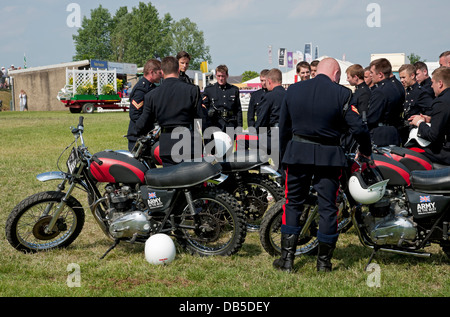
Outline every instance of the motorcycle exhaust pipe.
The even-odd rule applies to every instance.
[[[90,206],[91,211],[94,217],[94,218],[100,227],[103,232],[109,237],[110,237],[110,234],[107,227],[103,221],[101,215],[98,214],[98,206],[104,201],[108,199],[105,197],[99,199]]]
[[[378,248],[377,251],[382,251],[387,252],[404,255],[412,255],[418,257],[427,258],[431,257],[431,253],[420,252],[408,251],[392,249],[382,248]],[[374,249],[374,246],[368,246],[368,248]]]

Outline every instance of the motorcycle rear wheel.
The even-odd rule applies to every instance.
[[[46,233],[45,228],[49,223],[55,211],[58,204],[65,195],[63,192],[48,191],[35,194],[28,197],[21,202],[13,209],[6,222],[6,236],[9,243],[16,249],[23,252],[34,252],[67,247],[78,237],[84,225],[85,219],[85,214],[82,206],[75,198],[70,197],[65,206],[56,224],[57,231],[50,233]],[[47,207],[51,207],[48,213],[44,215],[44,211]]]
[[[195,210],[195,214],[193,217],[187,204],[183,210],[181,217],[180,229],[182,233],[182,237],[177,237],[180,244],[193,254],[205,256],[219,255],[228,256],[236,253],[241,249],[246,237],[246,224],[245,217],[241,208],[236,200],[229,194],[221,190],[210,188],[205,188],[201,191],[191,193]],[[191,228],[182,228],[186,226]]]

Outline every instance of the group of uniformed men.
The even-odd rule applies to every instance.
[[[273,262],[275,268],[286,271],[292,271],[300,231],[299,218],[312,184],[317,192],[320,218],[317,236],[319,243],[317,262],[317,271],[331,271],[331,259],[338,239],[336,198],[341,172],[346,163],[342,142],[350,137],[359,144],[358,155],[370,158],[373,144],[378,146],[405,145],[411,128],[418,127],[418,136],[432,142],[423,151],[432,161],[450,165],[450,50],[439,56],[441,67],[435,70],[430,80],[426,64],[419,62],[414,65],[403,65],[399,71],[400,82],[393,74],[390,62],[384,58],[372,61],[367,69],[359,65],[352,65],[346,70],[348,82],[355,87],[354,93],[340,84],[341,70],[338,62],[331,58],[325,58],[318,63],[298,65],[297,70],[301,80],[285,89],[282,85],[282,75],[280,69],[263,70],[260,74],[262,88],[252,93],[247,114],[248,126],[257,129],[279,127],[279,151],[284,173],[286,199],[282,221],[281,257]],[[223,64],[216,68],[217,83],[205,87],[203,94],[196,85],[192,84],[185,72],[191,57],[185,52],[181,52],[175,57],[166,57],[161,61],[149,60],[144,68],[144,76],[135,86],[130,96],[130,123],[128,132],[129,148],[131,152],[137,137],[148,132],[157,121],[162,128],[160,156],[165,167],[176,163],[170,153],[174,142],[170,134],[175,127],[185,127],[193,131],[194,118],[200,118],[206,126],[215,126],[224,131],[226,127],[242,126],[242,112],[238,87],[228,84],[228,68]],[[164,78],[158,89],[154,85]]]

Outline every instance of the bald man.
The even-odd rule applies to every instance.
[[[316,78],[296,83],[288,88],[280,110],[280,153],[285,174],[286,196],[281,230],[282,236],[281,242],[282,250],[281,258],[275,260],[273,264],[275,268],[285,271],[292,271],[297,243],[301,229],[299,219],[305,202],[309,194],[310,185],[313,185],[318,194],[318,201],[320,218],[317,236],[319,243],[317,266],[317,271],[331,271],[331,258],[338,238],[337,223],[337,211],[336,200],[342,168],[347,164],[343,149],[339,146],[343,127],[347,127],[360,145],[359,150],[361,155],[371,157],[371,142],[369,132],[357,110],[350,102],[352,95],[351,90],[338,84],[342,72],[337,61],[331,58],[325,58],[318,65]]]

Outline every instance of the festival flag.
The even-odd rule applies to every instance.
[[[281,67],[286,67],[286,49],[284,48],[280,48],[278,51],[278,66]]]
[[[208,65],[207,61],[203,61],[202,63],[201,61],[200,69],[202,72],[203,73],[207,73],[208,71]]]

